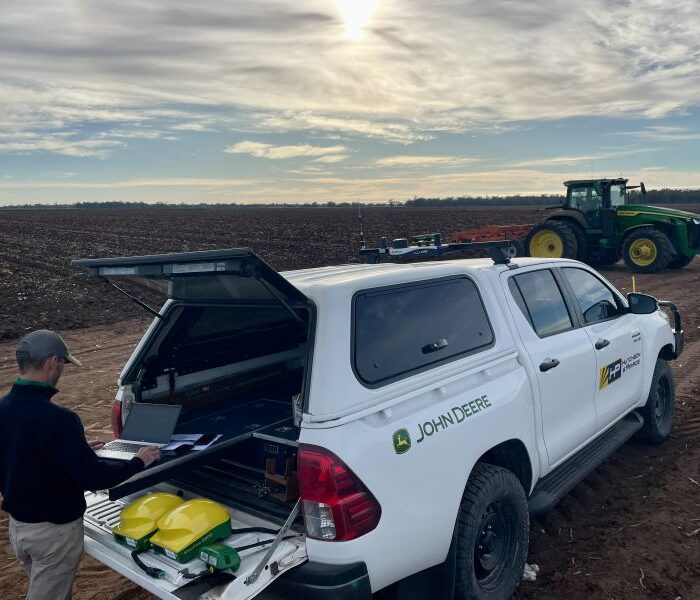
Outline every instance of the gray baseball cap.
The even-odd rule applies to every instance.
[[[71,355],[67,345],[58,333],[50,330],[43,329],[34,331],[24,336],[17,347],[16,354],[18,360],[31,359],[41,359],[56,356],[81,368],[81,362]]]

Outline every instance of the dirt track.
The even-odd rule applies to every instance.
[[[637,276],[637,290],[678,302],[683,312],[687,344],[685,353],[676,364],[678,414],[674,437],[660,448],[629,443],[565,498],[551,514],[533,523],[530,561],[542,567],[537,582],[523,585],[517,597],[526,599],[573,598],[612,598],[629,600],[639,598],[700,598],[700,500],[700,417],[697,413],[700,384],[700,313],[695,300],[700,292],[700,259],[684,270],[652,276]],[[67,369],[57,401],[75,409],[80,415],[90,438],[109,437],[109,412],[118,372],[148,322],[141,318],[115,324],[65,332],[66,340],[87,365],[82,371]],[[152,598],[91,559],[84,559],[77,582],[75,597],[79,600],[127,600]],[[23,574],[7,543],[7,516],[0,513],[0,596],[9,600],[21,597],[26,588]],[[13,356],[15,341],[0,343],[0,391],[7,388],[15,376]],[[602,272],[623,291],[630,291],[631,276],[621,264]],[[126,312],[115,309],[110,318],[123,317]],[[75,324],[67,321],[62,330]]]

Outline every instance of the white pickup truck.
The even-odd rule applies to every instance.
[[[222,438],[204,451],[172,457],[111,490],[87,494],[86,552],[163,599],[192,598],[243,600],[257,596],[293,598],[367,598],[381,590],[380,597],[510,598],[521,578],[528,551],[530,515],[545,512],[633,434],[655,444],[670,436],[674,415],[674,380],[667,362],[679,356],[684,341],[676,305],[637,293],[625,297],[593,269],[577,261],[519,258],[501,265],[485,259],[409,264],[350,265],[277,273],[247,248],[153,256],[80,260],[73,263],[106,280],[131,279],[167,292],[168,298],[123,369],[113,411],[113,429],[118,434],[133,402],[181,404],[183,410],[177,432],[222,433]],[[205,567],[198,559],[183,566],[163,555],[143,554],[140,559],[163,573],[157,580],[137,567],[126,548],[116,543],[110,533],[125,502],[156,489],[215,499],[230,509],[235,534],[226,543],[238,548],[272,535],[236,534],[236,528],[262,526],[297,534],[242,554],[240,569],[187,578]],[[672,310],[673,324],[659,303]]]

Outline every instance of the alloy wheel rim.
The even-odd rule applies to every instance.
[[[653,240],[646,238],[639,238],[630,244],[629,254],[632,261],[639,266],[649,266],[656,260],[658,252],[657,247]]]
[[[530,255],[535,257],[552,258],[558,258],[563,257],[564,247],[562,239],[556,232],[549,230],[545,230],[536,233],[533,237],[530,243]]]

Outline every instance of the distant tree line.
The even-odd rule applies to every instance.
[[[30,204],[3,206],[0,209],[18,209],[35,210],[58,209],[110,209],[114,210],[125,209],[194,209],[201,208],[238,209],[266,207],[271,208],[281,207],[292,208],[315,207],[331,208],[340,207],[357,207],[357,202],[293,203],[267,203],[245,204],[232,202],[224,204],[198,203],[172,203],[120,202],[81,202],[66,204]],[[486,196],[430,197],[415,197],[404,202],[392,200],[385,202],[361,202],[363,206],[420,208],[425,207],[503,206],[555,206],[564,202],[565,196],[558,194],[542,194],[536,195]],[[647,191],[646,195],[642,195],[637,191],[630,191],[633,202],[644,204],[687,204],[700,203],[700,189],[662,189]]]
[[[437,198],[416,197],[403,203],[407,207],[443,207],[466,206],[501,206],[505,205],[512,206],[553,206],[562,204],[565,199],[565,195],[551,194],[535,195],[487,196],[468,196]],[[643,204],[685,204],[700,203],[700,190],[666,189],[648,190],[645,196],[637,191],[630,191],[631,201]]]

